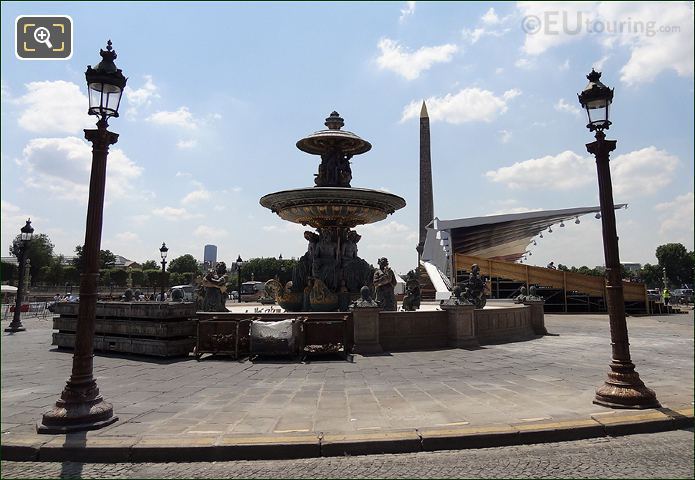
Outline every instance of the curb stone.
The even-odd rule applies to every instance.
[[[610,415],[594,414],[588,419],[575,419],[551,422],[545,421],[523,424],[504,424],[450,428],[425,428],[409,430],[363,433],[330,433],[283,435],[231,435],[191,437],[172,436],[122,437],[91,437],[64,435],[54,437],[33,435],[19,436],[4,441],[0,447],[0,457],[10,461],[43,461],[48,462],[73,461],[93,463],[132,462],[181,462],[307,458],[350,455],[356,455],[478,448],[565,441],[643,433],[653,433],[695,426],[693,406],[673,410],[666,408],[642,411],[616,411]]]

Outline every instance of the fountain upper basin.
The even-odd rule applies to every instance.
[[[282,219],[292,222],[317,228],[332,227],[354,227],[383,220],[389,215],[406,205],[405,200],[399,196],[381,191],[368,189],[341,187],[310,187],[300,189],[286,190],[265,195],[260,200],[260,204],[278,214]]]

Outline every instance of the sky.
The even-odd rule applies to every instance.
[[[688,2],[462,3],[386,2],[382,3],[72,2],[1,2],[1,245],[3,257],[28,216],[37,233],[48,233],[58,254],[71,255],[84,238],[91,147],[81,129],[94,128],[95,118],[88,115],[84,70],[100,61],[99,52],[110,38],[118,55],[116,63],[128,78],[119,118],[111,119],[109,129],[121,135],[109,153],[102,247],[137,262],[158,258],[162,241],[169,247],[169,259],[188,253],[202,261],[204,244],[218,245],[218,261],[267,256],[299,257],[305,252],[304,227],[285,222],[259,204],[260,197],[270,192],[312,186],[320,159],[297,150],[295,141],[321,128],[327,114],[336,109],[345,120],[345,127],[373,144],[372,151],[352,159],[353,187],[380,189],[402,196],[408,205],[381,222],[360,227],[359,255],[374,265],[382,255],[402,274],[415,266],[419,207],[419,110],[425,98],[431,119],[434,214],[441,219],[598,205],[596,168],[584,145],[593,140],[575,95],[587,85],[586,74],[593,68],[603,72],[602,82],[615,89],[609,138],[618,141],[611,158],[614,201],[630,205],[616,214],[622,262],[655,263],[655,248],[676,241],[693,250],[693,4]],[[70,14],[74,31],[74,53],[68,61],[21,61],[14,56],[14,28],[17,15]],[[603,265],[601,222],[587,215],[538,239],[526,264]]]

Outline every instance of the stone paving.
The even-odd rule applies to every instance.
[[[693,430],[689,429],[659,433],[563,442],[467,450],[378,455],[296,459],[292,460],[176,463],[124,463],[94,464],[74,462],[1,462],[0,467],[3,479],[32,478],[98,478],[109,479],[132,478],[407,478],[652,478],[657,479],[680,478],[693,478]]]
[[[595,387],[603,382],[611,355],[607,315],[546,315],[546,326],[553,335],[522,342],[493,345],[474,350],[454,349],[414,352],[395,352],[378,356],[355,356],[352,363],[335,356],[303,363],[281,360],[239,361],[207,356],[197,363],[194,358],[162,360],[152,358],[97,355],[93,364],[103,398],[112,403],[120,421],[107,428],[87,433],[87,438],[111,438],[176,436],[182,445],[200,438],[220,438],[231,435],[302,435],[387,432],[395,430],[526,423],[613,415],[615,411],[591,404]],[[51,319],[27,319],[27,332],[2,335],[2,443],[21,436],[48,437],[35,435],[35,423],[57,400],[71,369],[72,353],[51,347]],[[663,406],[673,409],[693,406],[693,311],[687,314],[658,317],[628,317],[632,355],[642,380],[655,391]]]

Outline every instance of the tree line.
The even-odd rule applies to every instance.
[[[62,285],[66,284],[78,285],[80,272],[85,264],[82,245],[75,246],[75,256],[70,263],[66,263],[63,255],[54,256],[54,246],[47,234],[37,234],[28,245],[28,256],[30,263],[31,285]],[[693,284],[695,261],[695,252],[689,251],[681,243],[669,243],[659,246],[656,250],[655,255],[658,261],[656,265],[645,264],[638,271],[630,272],[623,269],[623,279],[645,283],[648,288],[663,287],[663,271],[665,267],[667,281],[670,287],[675,288]],[[125,269],[115,268],[116,256],[108,250],[102,250],[99,257],[100,269],[100,284],[104,286],[126,287],[129,275],[133,286],[155,287],[162,285],[162,275],[160,263],[151,259],[140,264],[140,268]],[[243,263],[239,273],[233,264],[228,265],[228,289],[236,290],[240,274],[242,282],[253,280],[264,282],[275,277],[283,284],[291,280],[292,272],[297,260],[266,257],[264,258],[253,258]],[[194,278],[202,273],[197,260],[190,254],[185,254],[168,261],[164,282],[169,286],[174,285],[190,284]],[[2,262],[0,276],[1,280],[16,283],[18,276],[18,265]],[[588,275],[603,276],[604,272],[601,268],[571,267],[559,264],[557,269]],[[18,235],[10,247],[10,254],[18,258],[22,244]]]
[[[629,281],[643,283],[649,288],[662,288],[664,284],[664,269],[665,269],[667,285],[671,288],[679,288],[685,285],[692,286],[694,282],[695,272],[695,251],[688,251],[685,246],[679,243],[669,243],[657,247],[655,254],[658,262],[654,265],[647,263],[635,271],[630,271],[621,266],[622,279]],[[576,267],[569,267],[558,263],[557,269],[574,273],[596,276],[604,276],[604,268],[590,268],[586,266]]]
[[[161,264],[154,260],[148,260],[141,263],[139,268],[114,268],[117,256],[109,250],[101,250],[99,256],[100,276],[99,283],[103,286],[126,287],[130,280],[131,286],[150,287],[160,287],[163,281],[167,286],[189,284],[199,275],[204,273],[193,255],[185,254],[167,261],[165,277],[162,278]],[[59,286],[67,284],[78,286],[80,279],[80,274],[84,267],[85,260],[82,245],[75,246],[75,257],[68,263],[63,255],[54,256],[54,246],[47,234],[36,234],[28,245],[27,257],[30,261],[30,280],[32,285],[44,285]],[[241,270],[241,282],[253,280],[262,281],[277,278],[284,283],[291,280],[291,272],[297,260],[270,258],[255,258],[243,263]],[[16,284],[18,277],[18,266],[12,263],[2,262],[0,273],[1,280]],[[236,290],[238,279],[238,273],[234,265],[227,265],[229,289]],[[18,235],[10,247],[10,254],[18,258],[21,250],[21,241]]]

